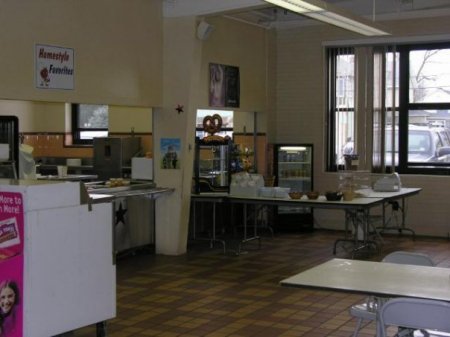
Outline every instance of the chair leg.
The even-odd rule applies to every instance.
[[[361,317],[360,320],[359,318],[353,334],[353,337],[357,337],[359,333],[359,331],[361,328],[361,327],[363,320]]]

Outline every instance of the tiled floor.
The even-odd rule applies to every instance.
[[[264,236],[260,250],[256,242],[250,242],[245,245],[246,252],[238,256],[231,253],[224,255],[220,246],[212,249],[205,242],[189,247],[188,254],[175,257],[140,254],[119,259],[117,266],[118,277],[117,292],[117,317],[107,323],[108,337],[180,336],[191,337],[205,336],[210,337],[250,337],[301,336],[316,337],[331,336],[336,337],[351,336],[356,321],[348,315],[348,307],[364,299],[361,295],[309,289],[295,289],[278,286],[280,280],[332,258],[332,247],[334,240],[341,237],[342,233],[318,230],[312,233],[278,234],[273,238]],[[406,250],[428,253],[439,266],[450,267],[450,240],[434,238],[417,238],[414,242],[410,236],[387,236],[380,252],[369,257],[373,260],[379,260],[388,253],[395,250]],[[74,332],[75,337],[95,336],[95,327],[87,327]],[[360,333],[361,337],[374,336],[374,324],[369,324]],[[350,257],[342,248],[337,253],[337,257]],[[362,259],[368,256],[357,256]]]

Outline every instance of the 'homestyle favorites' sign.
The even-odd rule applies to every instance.
[[[74,89],[74,53],[73,49],[44,45],[36,45],[35,48],[36,80],[36,87],[43,89]]]

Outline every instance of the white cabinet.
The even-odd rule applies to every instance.
[[[48,337],[113,318],[116,314],[116,271],[113,255],[112,204],[108,202],[89,205],[81,203],[79,182],[63,182],[57,183],[9,180],[0,180],[0,191],[18,193],[22,195],[24,207],[24,246],[23,253],[24,259],[23,280],[23,337]]]

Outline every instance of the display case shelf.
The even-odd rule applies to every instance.
[[[309,191],[313,190],[313,148],[312,144],[275,144],[274,161],[275,185],[282,187],[288,187],[292,191],[301,192],[305,193]],[[313,226],[313,212],[311,208],[307,207],[278,206],[275,212],[275,225],[276,229],[296,230],[300,229],[305,230],[312,230]]]

